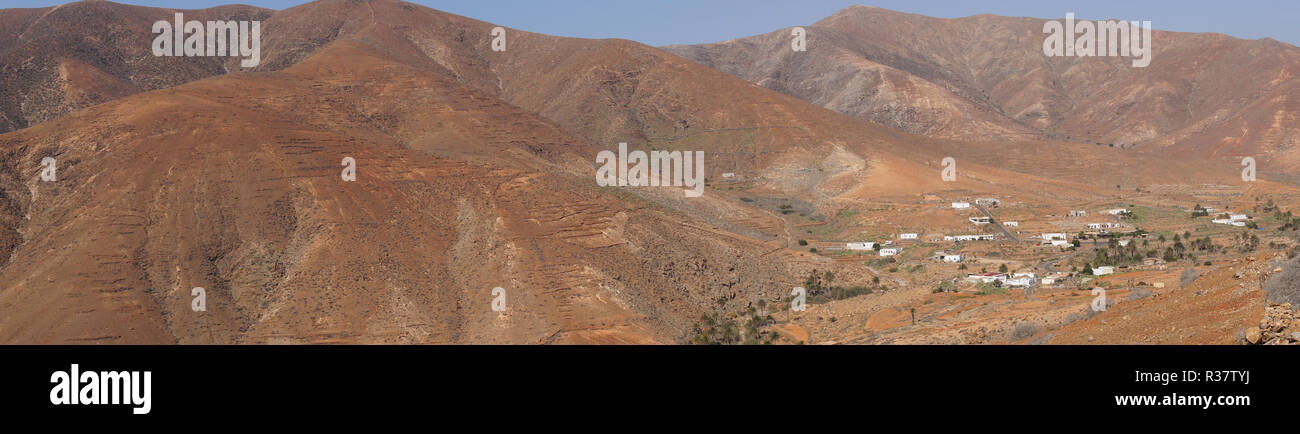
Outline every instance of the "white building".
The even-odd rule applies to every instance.
[[[721,175],[723,179],[724,178],[734,178],[736,174],[729,172],[728,173],[724,173]]]
[[[1045,233],[1040,236],[1044,240],[1068,240],[1067,234],[1063,233]]]
[[[884,248],[879,251],[879,256],[883,257],[888,256],[893,256],[899,254],[902,250],[898,248]]]
[[[1242,221],[1247,220],[1250,218],[1246,215],[1242,214],[1234,214],[1229,216],[1229,219],[1235,221]]]
[[[1131,240],[1126,239],[1124,240],[1120,240],[1118,241],[1118,245],[1122,247],[1126,247],[1130,245],[1131,241]]]
[[[1008,227],[1018,227],[1020,222],[1016,221],[1007,221],[1002,223],[1003,226]]]
[[[899,239],[907,239],[914,240],[919,238],[919,234],[915,233],[903,233],[899,235]]]
[[[1107,275],[1114,274],[1115,270],[1114,266],[1100,266],[1093,269],[1093,274],[1097,276]]]
[[[1116,209],[1112,209],[1107,212],[1111,215],[1117,215],[1122,214],[1128,212],[1128,210],[1124,208],[1118,208]]]
[[[1060,239],[1054,239],[1050,241],[1051,246],[1062,247],[1067,247],[1073,245],[1068,241]]]
[[[977,235],[967,235],[945,236],[943,240],[950,241],[970,241],[989,240],[993,240],[995,239],[993,235],[987,235],[979,234]]]
[[[972,223],[978,225],[990,224],[991,220],[988,216],[981,216],[979,217],[970,217],[968,220]]]
[[[1069,275],[1065,273],[1058,272],[1049,274],[1043,277],[1039,282],[1043,285],[1054,285],[1058,283],[1063,283],[1068,280]]]
[[[1003,285],[1011,287],[1026,287],[1033,286],[1036,281],[1036,276],[1032,273],[1017,273],[1003,280]]]
[[[862,251],[869,250],[875,250],[876,242],[851,242],[846,244],[844,249],[849,250]]]
[[[1005,281],[1006,277],[1005,275],[997,273],[986,273],[982,274],[968,274],[964,280],[977,283],[991,283],[997,281]]]
[[[970,203],[968,202],[953,202],[951,205],[953,209],[969,209],[970,207]]]
[[[1068,214],[1073,217],[1083,216],[1087,216],[1087,212],[1083,210],[1073,210]]]
[[[1224,224],[1241,227],[1245,227],[1247,222],[1229,219],[1215,219],[1211,222],[1218,224]]]
[[[992,206],[1000,204],[1000,200],[995,198],[981,198],[974,200],[976,204],[984,206]]]
[[[958,263],[962,262],[962,255],[958,254],[948,254],[944,252],[936,252],[932,259],[938,261],[943,262],[954,263]]]

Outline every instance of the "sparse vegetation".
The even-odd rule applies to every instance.
[[[1011,333],[1010,338],[1011,341],[1019,341],[1027,339],[1038,333],[1042,329],[1037,323],[1029,322],[1022,322],[1014,327]]]
[[[1282,270],[1269,276],[1264,285],[1265,295],[1266,300],[1275,303],[1291,303],[1293,309],[1300,308],[1300,260],[1293,257],[1281,266]]]
[[[1001,282],[995,281],[990,283],[980,283],[976,285],[977,293],[980,295],[987,295],[1002,294],[1008,290],[1001,286]]]
[[[753,306],[748,307],[740,314],[709,313],[702,315],[700,319],[693,324],[692,329],[693,335],[689,342],[696,345],[746,345],[773,344],[778,336],[768,328],[775,323],[775,319],[766,310],[766,301],[760,300],[757,307]]]
[[[862,295],[870,294],[874,292],[873,288],[861,285],[843,286],[834,286],[835,275],[831,272],[820,273],[814,269],[805,280],[803,286],[807,292],[807,299],[809,303],[818,304],[836,300],[841,300]],[[878,287],[879,279],[873,278],[872,285]]]

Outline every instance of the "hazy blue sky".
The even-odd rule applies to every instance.
[[[433,8],[519,29],[554,35],[596,38],[625,38],[652,45],[711,42],[763,33],[789,26],[810,24],[852,4],[861,4],[938,17],[959,17],[985,13],[1060,19],[1069,11],[1084,19],[1112,18],[1151,21],[1156,29],[1195,32],[1217,32],[1248,39],[1269,37],[1300,46],[1300,0],[1194,0],[1180,1],[1112,0],[1057,1],[1047,0],[886,0],[864,1],[838,0],[428,0],[409,0]],[[282,9],[307,2],[303,0],[120,0],[119,3],[189,9],[234,3],[250,4],[273,9]],[[68,2],[57,0],[3,0],[2,7],[42,7]]]

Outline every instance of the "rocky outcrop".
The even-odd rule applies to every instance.
[[[1293,345],[1300,344],[1300,319],[1290,303],[1274,304],[1270,302],[1258,326],[1246,329],[1241,337],[1244,344],[1259,345]]]

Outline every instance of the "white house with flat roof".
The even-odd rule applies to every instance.
[[[850,242],[845,245],[845,250],[853,250],[857,251],[874,250],[877,243],[874,242]]]
[[[995,239],[993,235],[977,234],[971,235],[964,235],[946,236],[943,238],[947,241],[970,241],[989,240],[993,240]]]
[[[969,202],[953,202],[951,205],[953,209],[969,209],[971,205],[970,204]]]
[[[883,257],[888,256],[893,256],[899,254],[902,250],[898,248],[884,248],[879,250],[879,256]]]
[[[1045,233],[1040,236],[1044,240],[1067,240],[1068,238],[1067,234],[1063,233]]]
[[[1016,273],[1003,281],[1003,285],[1011,287],[1028,287],[1033,286],[1037,279],[1034,273]]]
[[[936,261],[951,263],[958,263],[962,262],[962,255],[958,254],[950,254],[943,252],[936,252],[932,259]]]
[[[899,235],[899,239],[912,240],[918,239],[920,234],[916,233],[903,233]]]

